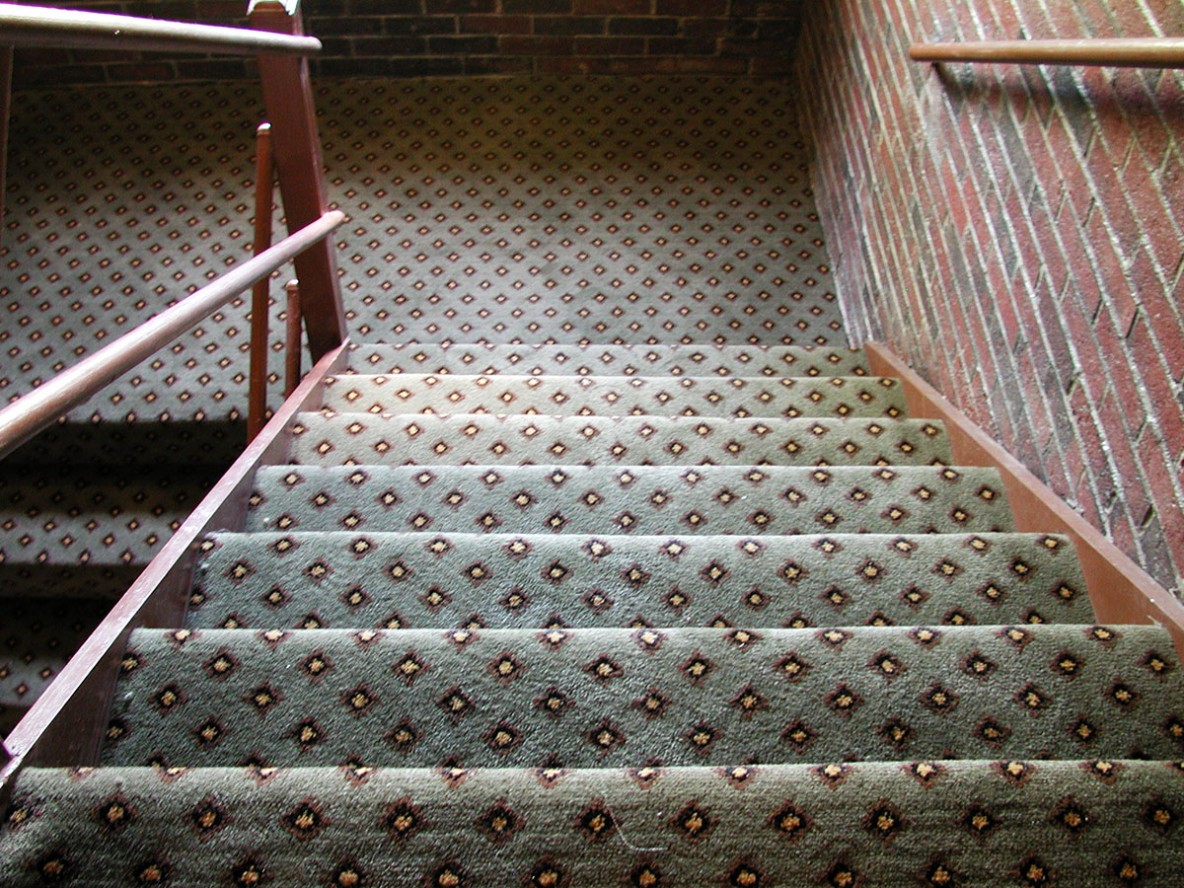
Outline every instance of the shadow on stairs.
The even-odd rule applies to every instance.
[[[0,633],[0,738],[12,728],[240,452],[246,434],[242,423],[223,421],[191,422],[83,422],[72,419],[44,432],[0,462],[0,598],[4,599],[4,616]]]

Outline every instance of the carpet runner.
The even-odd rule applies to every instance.
[[[1167,632],[1155,626],[1096,626],[1071,544],[1055,534],[1017,534],[996,472],[952,465],[941,426],[908,418],[891,385],[859,372],[856,358],[818,353],[645,347],[359,346],[326,390],[326,407],[292,423],[292,464],[259,469],[244,529],[213,534],[201,544],[186,627],[137,630],[128,641],[99,768],[29,768],[20,776],[0,830],[0,877],[7,884],[842,886],[1171,885],[1178,874],[1179,822],[1184,806],[1184,678]],[[782,363],[815,371],[782,383]]]

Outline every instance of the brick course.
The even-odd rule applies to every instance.
[[[450,76],[468,74],[535,74],[690,73],[759,76],[788,74],[803,0],[758,4],[745,0],[412,0],[304,0],[306,31],[323,39],[325,50],[311,62],[313,73],[329,76]],[[14,79],[18,86],[83,83],[253,78],[250,61],[241,59],[83,52],[18,50]],[[228,25],[244,24],[247,0],[32,0],[35,4]]]
[[[797,61],[802,87],[804,128],[816,145],[814,180],[838,282],[855,336],[883,339],[1167,586],[1180,591],[1184,572],[1184,280],[1184,188],[1184,75],[1121,69],[914,64],[905,55],[910,40],[1184,35],[1184,6],[1173,0],[1113,4],[1044,0],[916,0],[881,3],[829,0],[805,8]]]

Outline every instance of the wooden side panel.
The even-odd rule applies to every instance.
[[[327,209],[321,150],[310,81],[307,59],[265,54],[258,57],[259,70],[266,111],[272,130],[272,141],[282,200],[289,230],[295,231],[322,215]],[[313,362],[341,344],[348,332],[340,293],[333,243],[327,240],[296,259],[296,275],[301,287],[303,309]],[[250,24],[257,29],[294,35],[303,35],[302,19],[298,10],[290,14],[282,4],[274,1],[254,3],[250,13]]]
[[[1014,513],[1018,531],[1063,533],[1074,540],[1087,582],[1092,605],[1100,621],[1107,623],[1156,623],[1170,630],[1177,648],[1184,656],[1184,604],[1172,595],[1108,539],[1061,500],[1048,486],[1005,450],[883,344],[869,343],[866,348],[872,373],[902,379],[911,416],[944,420],[957,463],[967,465],[990,466],[999,469]]]
[[[322,404],[322,379],[345,367],[347,343],[323,357],[294,393],[159,553],[2,744],[8,760],[0,766],[0,802],[16,773],[25,764],[54,765],[96,764],[121,659],[130,633],[137,627],[166,627],[183,625],[198,542],[211,530],[242,527],[256,469],[260,466],[286,462],[291,444],[286,429],[297,412],[316,409]]]

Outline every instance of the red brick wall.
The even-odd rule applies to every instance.
[[[305,29],[322,40],[325,50],[313,63],[314,75],[361,77],[511,74],[725,74],[745,77],[788,73],[802,0],[304,0]],[[130,57],[126,54],[24,49],[18,52],[16,79],[19,84],[110,82],[239,78],[245,75],[244,61],[151,54]],[[38,4],[220,24],[241,24],[248,0],[29,0]]]
[[[1162,582],[1179,592],[1184,568],[1183,462],[1184,449],[1184,336],[1182,288],[1184,233],[1184,75],[1151,71],[1052,67],[923,66],[907,61],[906,48],[912,39],[1184,35],[1184,6],[1177,0],[1111,3],[1100,0],[825,0],[806,7],[797,63],[803,89],[802,119],[816,146],[815,185],[839,285],[858,335],[886,341]]]

